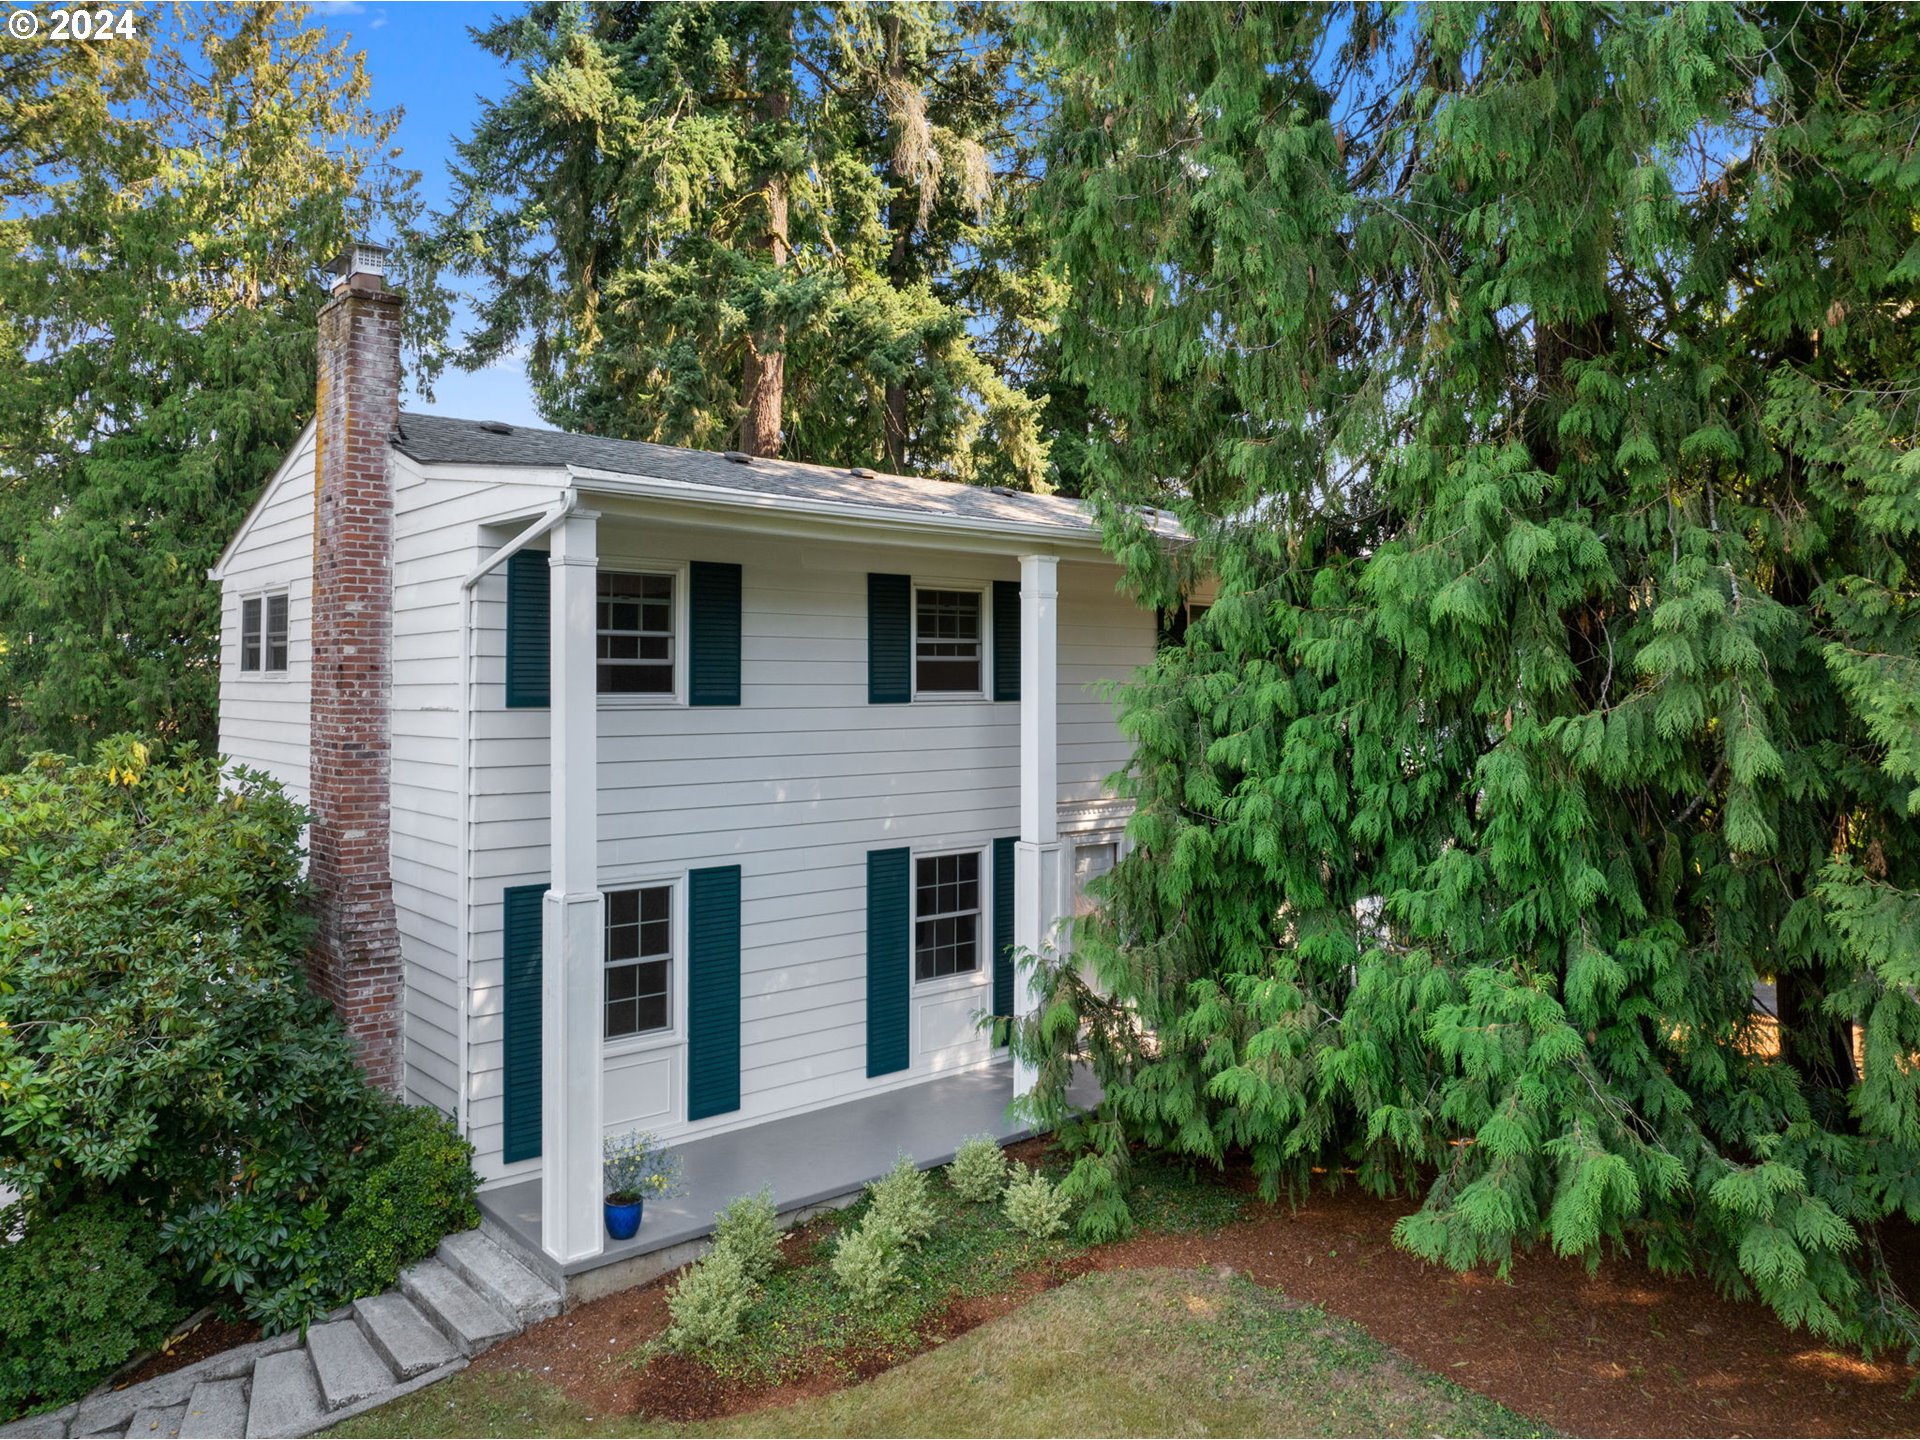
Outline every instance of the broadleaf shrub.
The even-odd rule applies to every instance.
[[[843,1235],[836,1246],[831,1263],[834,1278],[857,1308],[870,1309],[880,1304],[902,1280],[905,1254],[909,1243],[896,1226],[888,1221],[876,1209],[869,1211],[858,1226]]]
[[[165,1267],[159,1261],[153,1225],[143,1214],[122,1200],[95,1197],[54,1215],[17,1206],[0,1212],[0,1416],[59,1405],[84,1393],[103,1375],[158,1341],[181,1312]]]
[[[1005,1192],[1003,1208],[1008,1221],[1023,1234],[1033,1240],[1045,1241],[1065,1232],[1072,1201],[1059,1187],[1038,1170],[1024,1165],[1017,1165]]]
[[[473,1224],[470,1151],[439,1121],[395,1105],[366,1082],[340,1019],[308,986],[303,962],[311,926],[299,841],[305,814],[266,776],[222,769],[188,750],[164,757],[136,739],[116,736],[85,762],[47,755],[0,779],[0,1178],[19,1193],[34,1232],[53,1245],[79,1207],[110,1198],[141,1219],[140,1253],[153,1249],[183,1308],[210,1298],[274,1331],[296,1328],[350,1297],[388,1284],[404,1261],[431,1248],[442,1228]]]
[[[937,1217],[929,1192],[928,1176],[917,1168],[910,1157],[901,1155],[889,1173],[868,1186],[872,1201],[871,1215],[879,1217],[879,1223],[897,1233],[907,1248],[916,1248],[931,1233]]]
[[[342,1299],[377,1294],[393,1284],[401,1270],[433,1253],[442,1236],[478,1225],[480,1217],[474,1201],[478,1181],[471,1167],[473,1149],[448,1118],[430,1107],[394,1106],[374,1156],[329,1232],[329,1246]]]
[[[963,1142],[947,1169],[948,1185],[962,1198],[977,1204],[998,1200],[1005,1188],[1008,1177],[1009,1160],[999,1143],[989,1136],[982,1135],[969,1138]]]
[[[740,1337],[742,1319],[757,1290],[737,1252],[725,1246],[716,1246],[700,1262],[689,1268],[669,1293],[667,1302],[671,1322],[663,1338],[667,1347],[682,1354],[707,1353],[726,1350]]]
[[[728,1250],[738,1259],[748,1280],[756,1286],[764,1283],[779,1260],[781,1237],[777,1222],[777,1212],[770,1188],[763,1188],[754,1195],[736,1197],[717,1214],[714,1235],[715,1248]]]

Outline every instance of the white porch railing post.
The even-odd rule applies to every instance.
[[[597,858],[597,515],[575,511],[553,528],[550,543],[551,880],[543,911],[542,1021],[542,1246],[563,1263],[596,1255],[603,1249],[601,1150],[603,1100],[601,910]]]
[[[1058,658],[1057,650],[1058,560],[1054,556],[1028,555],[1021,560],[1020,835],[1015,852],[1014,942],[1017,951],[1040,953],[1063,910],[1058,815],[1059,798],[1057,752]],[[1014,1007],[1016,1018],[1025,1019],[1039,1007],[1029,975],[1016,977]],[[1026,1094],[1035,1083],[1032,1068],[1016,1061],[1013,1083],[1015,1097]]]

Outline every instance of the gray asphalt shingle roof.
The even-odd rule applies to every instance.
[[[402,411],[393,445],[419,463],[562,468],[570,466],[677,482],[719,490],[846,504],[976,522],[1038,525],[1086,535],[1095,528],[1089,510],[1078,501],[914,477],[874,473],[859,475],[845,469],[760,458],[743,465],[719,453]]]

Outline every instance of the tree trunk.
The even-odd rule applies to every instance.
[[[899,176],[888,203],[887,216],[891,239],[887,268],[889,283],[898,291],[908,284],[911,236],[918,222],[919,196],[907,194],[909,177]],[[904,377],[887,382],[884,391],[883,437],[884,468],[898,474],[906,470],[908,386]],[[900,19],[897,14],[889,17],[886,33],[888,79],[896,84],[905,83],[905,69]]]
[[[785,326],[776,319],[769,318],[750,333],[744,365],[741,449],[750,455],[771,457],[780,454],[785,365]],[[782,7],[784,13],[771,24],[759,58],[757,113],[762,129],[776,132],[788,119],[791,102],[792,66],[792,10]],[[758,242],[774,269],[784,269],[789,259],[789,208],[788,177],[775,164],[764,168],[759,186],[764,212],[764,231]]]

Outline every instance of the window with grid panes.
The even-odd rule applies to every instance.
[[[980,920],[980,853],[966,852],[958,854],[918,857],[915,863],[915,980],[924,981],[975,971],[979,964],[978,936]]]
[[[918,693],[978,694],[983,691],[981,594],[973,591],[918,589],[915,598],[915,683]]]
[[[672,886],[658,886],[609,892],[605,902],[605,1038],[612,1040],[671,1028],[670,986],[672,963]]]
[[[288,667],[289,614],[287,593],[283,591],[242,599],[241,606],[240,646],[240,668],[243,673],[285,673]]]
[[[628,574],[601,572],[598,577],[597,629],[598,691],[604,694],[670,695],[674,693],[674,627],[673,576],[662,574]]]

